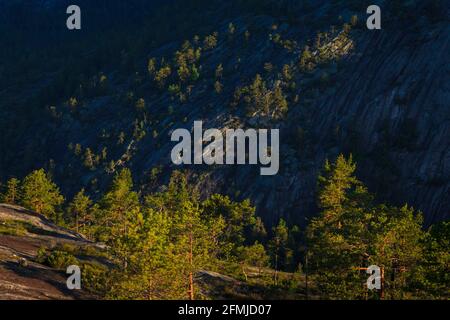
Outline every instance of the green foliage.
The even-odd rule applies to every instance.
[[[271,258],[271,263],[275,270],[283,269],[287,267],[289,263],[289,259],[291,255],[290,249],[288,247],[289,232],[285,220],[280,219],[279,224],[272,229],[273,236],[269,242],[269,247]]]
[[[67,102],[67,104],[71,109],[72,110],[74,111],[79,104],[79,103],[76,97],[71,97]]]
[[[223,90],[223,85],[218,81],[216,81],[214,85],[215,91],[217,94],[221,94]]]
[[[207,36],[206,36],[203,42],[203,49],[206,50],[210,50],[216,47],[217,45],[218,39],[217,41],[218,33],[216,32],[212,34]]]
[[[78,156],[81,155],[82,149],[81,145],[77,143],[74,148],[74,154]]]
[[[38,262],[57,269],[64,270],[71,265],[78,265],[79,261],[71,254],[65,251],[58,250],[54,250],[50,252],[41,247],[38,251],[37,258],[36,258]]]
[[[8,220],[4,221],[0,221],[0,235],[22,236],[23,236],[27,233],[27,229],[25,225],[23,224],[15,221],[11,221]]]
[[[360,181],[355,178],[354,173],[356,166],[351,157],[347,159],[340,155],[333,164],[326,162],[324,169],[324,174],[319,177],[319,187],[318,204],[322,211],[318,218],[313,218],[307,229],[310,263],[309,268],[316,273],[320,289],[331,298],[349,299],[362,298],[367,294],[363,286],[365,278],[359,274],[359,269],[374,264],[383,268],[386,275],[392,275],[391,280],[385,279],[385,296],[393,299],[404,298],[410,295],[409,288],[411,283],[410,278],[418,267],[422,251],[421,241],[424,235],[421,229],[422,220],[420,214],[415,214],[414,210],[406,206],[399,208],[375,204],[372,197]]]
[[[89,196],[85,194],[85,190],[83,189],[76,194],[72,201],[68,206],[67,210],[69,215],[69,220],[74,226],[77,232],[84,232],[85,228],[88,224],[92,222],[92,216],[89,211],[93,203]]]
[[[177,72],[181,83],[191,81],[196,82],[200,76],[198,69],[196,65],[199,61],[201,56],[201,48],[194,48],[188,40],[183,45],[181,50],[176,52],[174,60],[177,67]]]
[[[256,241],[253,245],[244,247],[241,253],[240,261],[248,266],[252,266],[258,268],[258,272],[261,273],[261,269],[269,266],[269,261],[270,259],[266,252],[265,248],[263,245]]]
[[[108,297],[123,299],[154,299],[187,298],[186,288],[189,282],[189,275],[202,268],[211,267],[215,261],[215,254],[218,249],[218,236],[224,226],[222,219],[211,220],[203,218],[197,196],[188,188],[185,177],[180,173],[175,173],[172,177],[166,191],[147,196],[145,206],[136,205],[135,198],[130,192],[131,180],[127,177],[117,178],[113,184],[113,189],[118,189],[117,185],[122,185],[122,195],[128,195],[121,200],[132,199],[132,207],[124,211],[125,215],[120,224],[127,227],[115,235],[111,245],[113,256],[120,261],[126,261],[116,273],[117,281],[108,293]],[[107,211],[111,211],[114,206],[109,205]],[[113,227],[108,233],[115,231]]]
[[[58,210],[64,201],[64,197],[60,193],[59,188],[52,182],[43,169],[42,169],[31,172],[23,181],[22,186],[22,197],[21,204],[26,207],[38,213],[40,213],[55,221],[59,221]]]
[[[117,144],[121,145],[124,144],[125,140],[126,137],[124,132],[122,131],[121,131],[118,137]]]
[[[131,173],[129,169],[123,169],[115,175],[109,191],[104,195],[99,204],[100,208],[98,213],[99,224],[101,227],[98,231],[100,232],[99,237],[102,241],[113,244],[115,241],[119,240],[119,236],[126,235],[127,229],[127,224],[129,216],[134,214],[139,206],[138,194],[132,190],[133,184]]]
[[[136,109],[139,111],[144,111],[146,108],[146,104],[144,99],[142,98],[141,98],[136,101]]]
[[[85,151],[84,156],[84,160],[83,165],[87,168],[92,170],[95,169],[95,156],[90,148],[86,148]]]
[[[268,117],[271,119],[279,119],[284,117],[288,110],[288,103],[282,89],[280,82],[278,80],[272,89],[268,89],[265,82],[259,74],[257,74],[252,84],[250,85],[236,90],[233,105],[238,105],[241,100],[243,100],[245,104],[248,117]]]
[[[18,203],[20,201],[21,195],[20,184],[20,180],[19,180],[15,178],[12,178],[8,180],[6,185],[6,189],[4,193],[0,194],[0,202],[1,202],[13,205]]]
[[[110,270],[106,267],[102,265],[94,263],[83,263],[81,267],[81,273],[83,284],[83,288],[87,290],[89,293],[93,294],[99,298],[103,298],[107,293],[111,285],[110,280]]]
[[[282,218],[272,229],[270,241],[266,241],[267,233],[249,200],[234,202],[227,196],[216,194],[201,201],[198,192],[189,185],[185,175],[180,172],[174,172],[168,184],[155,193],[145,196],[145,202],[133,188],[131,171],[125,168],[116,173],[110,188],[98,203],[94,204],[82,189],[67,207],[68,223],[88,234],[93,239],[107,243],[107,252],[93,247],[79,247],[68,244],[60,245],[49,251],[42,248],[38,250],[37,261],[61,270],[72,264],[80,264],[76,257],[90,257],[98,261],[107,258],[114,267],[91,262],[81,264],[85,288],[99,298],[122,299],[184,299],[190,296],[187,287],[191,284],[194,289],[194,297],[199,298],[200,294],[194,275],[200,270],[219,270],[240,278],[245,277],[249,283],[259,282],[274,289],[294,290],[299,280],[296,276],[283,272],[307,269],[320,296],[335,299],[353,299],[380,298],[379,292],[368,292],[364,285],[368,275],[358,270],[373,264],[380,266],[384,272],[384,298],[391,299],[431,298],[444,299],[448,297],[449,245],[450,231],[448,222],[436,225],[426,232],[422,230],[422,216],[406,205],[399,208],[376,203],[373,197],[355,176],[356,165],[352,158],[341,155],[332,163],[326,161],[322,174],[318,178],[318,206],[321,214],[311,220],[306,231],[307,250],[303,245],[303,234],[297,226],[290,228]],[[21,189],[30,208],[55,212],[62,200],[57,188],[48,178],[43,170],[38,170],[26,177]],[[36,232],[33,226],[17,222],[5,221],[0,224],[0,234],[21,236]],[[152,179],[156,182],[160,167],[152,171]],[[266,269],[270,264],[276,272]]]
[[[247,239],[251,239],[256,227],[257,220],[255,214],[255,207],[251,206],[250,201],[245,199],[243,202],[232,202],[229,197],[218,194],[214,194],[202,203],[204,215],[210,219],[223,219],[225,224],[225,229],[224,229],[220,239],[222,243],[219,254],[220,257],[226,259],[234,259],[240,256],[240,252],[245,244],[249,244]]]
[[[261,274],[262,269],[269,266],[270,257],[267,255],[266,250],[263,245],[256,241],[253,245],[242,248],[241,255],[239,258],[240,263],[244,265],[242,266],[244,275],[247,279],[247,275],[245,270],[245,266],[254,267],[258,269],[258,275]]]
[[[429,299],[444,299],[448,300],[450,297],[450,293],[448,289],[450,286],[450,254],[449,250],[450,246],[450,222],[446,221],[432,226],[423,239],[424,248],[422,261],[412,280],[416,293],[420,298]]]
[[[152,76],[154,76],[154,75],[156,71],[156,59],[154,58],[150,58],[148,61],[147,69],[148,73]]]
[[[154,79],[156,82],[159,88],[163,88],[165,85],[168,79],[172,73],[172,69],[171,69],[170,65],[163,65],[156,73],[154,77]]]
[[[311,52],[309,46],[305,46],[300,58],[299,64],[302,71],[311,71],[314,69],[315,65],[315,60],[314,60]]]

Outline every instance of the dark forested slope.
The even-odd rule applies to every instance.
[[[450,186],[449,57],[449,34],[448,13],[443,1],[379,1],[383,15],[382,31],[370,31],[365,28],[367,1],[177,1],[164,5],[147,1],[107,1],[104,5],[80,4],[86,22],[80,34],[65,31],[65,12],[61,15],[62,1],[54,7],[39,7],[29,30],[20,14],[28,15],[30,11],[23,9],[24,0],[13,9],[0,2],[2,15],[11,10],[6,23],[1,25],[4,48],[0,54],[0,179],[4,181],[12,176],[23,177],[33,169],[45,167],[69,197],[83,187],[93,195],[103,190],[119,167],[130,167],[141,190],[150,191],[167,182],[172,170],[170,132],[179,127],[192,128],[194,120],[203,120],[208,127],[268,127],[281,129],[280,173],[273,177],[259,177],[259,168],[252,166],[188,167],[191,177],[204,193],[222,192],[239,199],[250,198],[269,225],[283,217],[299,223],[315,212],[316,176],[326,158],[335,158],[338,153],[352,153],[358,162],[359,176],[379,198],[397,204],[408,203],[423,211],[428,223],[448,218],[450,210],[448,195]],[[270,116],[258,111],[250,113],[247,101],[269,93],[279,97],[271,104],[276,112]],[[42,23],[54,31],[37,28]]]

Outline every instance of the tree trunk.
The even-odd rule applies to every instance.
[[[193,237],[192,230],[189,235],[190,246],[189,255],[190,272],[189,275],[189,298],[190,300],[194,300],[194,290],[193,271]]]
[[[243,265],[241,266],[243,274],[247,283],[248,280],[248,276],[246,272],[245,271],[245,266]]]

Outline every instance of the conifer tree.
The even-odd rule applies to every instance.
[[[179,298],[182,294],[185,299],[186,286],[179,286],[176,276],[175,262],[171,258],[171,245],[169,242],[171,221],[166,213],[156,211],[150,208],[146,208],[143,210],[135,210],[134,214],[128,215],[128,231],[126,235],[119,240],[116,244],[121,244],[115,248],[115,254],[125,254],[129,264],[128,270],[117,269],[112,273],[113,283],[106,296],[112,299],[143,299],[147,300],[162,299],[170,299]]]
[[[7,181],[6,188],[5,192],[0,196],[0,202],[15,205],[13,204],[17,204],[20,200],[20,180],[19,180],[15,178],[12,178]]]
[[[333,165],[326,161],[322,175],[318,179],[319,186],[318,203],[321,212],[317,218],[312,219],[307,230],[308,243],[310,259],[309,269],[320,274],[319,279],[320,289],[326,294],[332,294],[341,298],[355,298],[364,294],[357,268],[362,266],[364,255],[367,251],[365,240],[370,242],[365,233],[366,218],[371,213],[365,211],[367,204],[360,200],[367,198],[367,192],[353,174],[357,167],[351,157],[347,160],[343,155],[339,155]]]
[[[429,231],[424,235],[423,242],[423,256],[421,260],[420,265],[415,271],[412,281],[412,285],[416,292],[418,297],[426,299],[450,299],[450,293],[448,289],[450,287],[450,227],[450,222],[446,221],[431,226]]]
[[[177,268],[179,271],[178,275],[182,283],[184,278],[186,282],[189,285],[188,294],[189,299],[193,299],[196,295],[194,285],[194,273],[198,270],[214,264],[216,259],[215,255],[218,251],[219,237],[225,225],[224,220],[220,217],[212,218],[202,213],[197,193],[193,190],[189,189],[185,176],[180,172],[175,172],[171,178],[167,191],[163,196],[172,222],[171,231],[171,242],[173,245],[173,254],[178,264]]]
[[[234,259],[240,256],[240,252],[245,245],[252,243],[252,240],[248,241],[255,231],[257,220],[255,214],[255,207],[251,206],[249,199],[241,202],[233,202],[229,197],[218,194],[214,194],[203,202],[204,215],[212,219],[224,218],[226,226],[221,238],[222,244],[220,252],[220,256],[225,259]],[[261,220],[259,220],[261,230],[257,230],[263,232],[264,227]]]
[[[100,219],[102,227],[101,233],[100,235],[103,241],[112,242],[118,239],[119,236],[125,236],[128,230],[127,225],[128,220],[127,215],[132,214],[135,209],[139,207],[138,194],[132,190],[133,183],[130,169],[125,168],[118,172],[115,176],[109,190],[100,201]]]
[[[300,63],[299,61],[300,67],[300,69],[303,71],[310,71],[314,68],[313,57],[311,52],[309,46],[305,46],[305,47],[300,58]]]
[[[84,166],[90,169],[93,169],[95,165],[95,157],[91,149],[90,148],[86,148],[84,156],[84,163],[83,161]]]
[[[424,253],[423,242],[425,234],[422,230],[422,225],[423,219],[421,214],[416,214],[413,209],[406,205],[400,208],[381,206],[376,210],[377,220],[371,224],[376,226],[374,229],[375,238],[370,245],[368,261],[372,264],[378,265],[384,269],[385,278],[383,292],[385,299],[404,299],[411,295],[410,290],[414,275],[418,272],[421,260]],[[384,217],[384,221],[379,221],[380,217]]]
[[[406,206],[399,208],[376,204],[372,196],[363,185],[354,175],[356,165],[353,161],[351,155],[348,160],[341,154],[333,164],[326,162],[323,175],[319,176],[319,183],[318,204],[321,211],[318,217],[312,219],[307,229],[308,253],[310,260],[309,269],[316,273],[318,286],[323,293],[332,298],[353,299],[367,297],[368,291],[363,282],[368,278],[363,270],[370,265],[378,265],[386,275],[382,291],[371,295],[378,298],[403,298],[407,293],[411,277],[419,263],[419,258],[422,252],[421,241],[423,234],[421,227],[422,218],[420,214],[416,214],[413,209]]]
[[[274,277],[274,283],[277,284],[278,280],[278,271],[286,266],[286,259],[288,250],[288,229],[286,223],[283,219],[280,219],[278,225],[273,228],[273,237],[269,242],[269,246],[272,258],[272,264],[275,270]]]
[[[22,198],[21,203],[27,208],[44,215],[53,220],[58,222],[59,218],[57,214],[60,205],[64,202],[64,198],[60,193],[59,189],[47,176],[44,170],[40,169],[33,172],[24,178],[22,185]]]
[[[244,247],[241,254],[240,260],[243,264],[255,267],[258,269],[258,273],[260,274],[263,268],[269,266],[269,262],[270,258],[269,258],[263,245],[257,241],[253,245]]]
[[[76,232],[80,232],[80,227],[82,228],[89,222],[92,217],[89,214],[89,210],[92,205],[92,201],[89,196],[85,194],[85,190],[83,189],[77,193],[68,207],[68,211],[71,219],[74,223],[75,228]]]
[[[200,269],[211,267],[214,263],[219,241],[219,235],[224,226],[223,219],[209,219],[203,216],[196,193],[188,188],[184,174],[175,171],[165,191],[148,195],[143,208],[135,208],[133,213],[126,215],[128,232],[117,237],[113,244],[115,254],[119,257],[126,257],[129,264],[127,268],[117,272],[118,283],[111,289],[110,296],[120,298],[159,299],[190,299],[198,297],[198,292],[195,288],[195,273]]]

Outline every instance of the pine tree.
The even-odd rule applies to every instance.
[[[307,46],[305,46],[300,59],[300,69],[303,71],[310,71],[314,68],[313,57],[309,47]]]
[[[113,284],[108,290],[107,297],[113,299],[143,299],[147,300],[160,299],[169,299],[180,298],[182,293],[185,299],[185,282],[182,287],[177,280],[177,271],[175,268],[175,262],[171,258],[170,230],[171,222],[167,214],[155,211],[149,207],[142,210],[136,210],[134,213],[127,216],[128,231],[126,235],[116,242],[114,253],[119,256],[119,261],[124,259],[119,255],[125,255],[129,263],[127,270],[117,269],[112,272]]]
[[[203,42],[203,49],[206,50],[210,50],[216,47],[217,45],[218,40],[217,39],[218,35],[216,32],[212,34],[207,36],[206,36]]]
[[[340,155],[333,164],[326,162],[323,175],[319,176],[319,183],[318,204],[321,211],[318,217],[312,219],[307,229],[308,255],[310,259],[309,269],[316,273],[318,286],[323,293],[329,297],[344,299],[366,298],[368,293],[363,284],[367,278],[365,273],[360,271],[371,265],[376,265],[383,269],[386,276],[382,292],[372,293],[371,297],[396,298],[402,298],[407,294],[411,278],[419,264],[419,258],[422,252],[421,241],[423,234],[421,227],[422,219],[420,214],[416,214],[413,209],[406,206],[399,208],[376,204],[372,196],[363,185],[354,175],[356,168],[351,156],[347,159]]]
[[[300,267],[301,257],[301,253],[304,253],[302,242],[302,237],[303,235],[300,229],[296,224],[289,230],[288,239],[288,243],[287,262],[287,266],[290,271],[298,271]]]
[[[163,65],[155,74],[154,79],[160,89],[164,87],[166,83],[172,72],[170,65]]]
[[[234,35],[235,31],[236,31],[236,29],[233,23],[230,22],[228,26],[228,32],[230,36]]]
[[[414,276],[418,271],[422,257],[424,253],[423,242],[425,234],[422,230],[422,225],[423,219],[421,214],[416,214],[413,209],[406,205],[400,208],[381,206],[376,210],[378,226],[378,230],[374,230],[375,238],[370,247],[369,263],[377,265],[383,268],[385,273],[384,292],[384,298],[389,299],[402,299],[410,297],[411,293],[411,285]],[[378,222],[380,217],[384,217],[384,221]]]
[[[217,80],[221,79],[223,76],[223,65],[221,64],[219,64],[216,69],[215,72],[215,76]]]
[[[360,200],[365,199],[367,193],[359,181],[355,178],[354,173],[356,166],[351,157],[347,160],[343,155],[339,155],[336,161],[332,164],[326,161],[323,174],[318,179],[319,188],[318,199],[318,204],[321,211],[319,217],[312,219],[307,229],[308,245],[310,260],[309,269],[320,274],[319,279],[319,287],[325,294],[343,298],[353,298],[362,296],[364,292],[357,268],[362,266],[361,264],[367,251],[365,240],[370,241],[365,232],[366,218],[370,213],[365,211],[367,204]]]
[[[89,223],[92,217],[89,214],[89,210],[92,205],[92,201],[89,196],[85,194],[85,190],[83,189],[77,193],[68,207],[68,211],[71,219],[74,223],[76,232],[80,232],[80,227],[82,228],[88,223]]]
[[[429,231],[424,235],[423,242],[423,257],[419,266],[415,271],[414,277],[412,281],[413,288],[415,288],[419,298],[428,299],[450,299],[450,293],[448,289],[450,287],[450,227],[450,222],[446,221],[437,224],[430,227]]]
[[[82,149],[81,145],[77,143],[74,148],[74,152],[76,156],[77,156],[81,155],[82,151]]]
[[[257,241],[253,245],[244,247],[241,254],[240,261],[245,265],[256,267],[258,270],[259,275],[264,267],[268,267],[270,258],[269,258],[263,245]],[[246,275],[244,268],[244,275]],[[245,268],[245,266],[242,267]]]
[[[222,236],[222,244],[220,252],[220,257],[227,259],[234,259],[240,256],[240,252],[244,246],[255,241],[249,241],[251,235],[254,234],[257,221],[255,214],[255,207],[252,206],[249,200],[245,200],[241,202],[233,202],[229,197],[218,194],[214,194],[202,203],[205,217],[212,219],[224,218],[226,226]],[[258,222],[262,224],[259,227],[263,229],[262,221]]]
[[[266,240],[267,236],[267,232],[263,222],[261,218],[257,216],[254,225],[252,226],[251,237],[251,238],[259,242],[264,243]]]
[[[95,163],[95,157],[91,149],[90,148],[86,148],[84,156],[84,161],[83,163],[85,167],[90,169],[94,169]]]
[[[223,85],[218,81],[217,80],[214,84],[215,91],[217,94],[221,94],[223,89]]]
[[[275,270],[274,277],[274,283],[277,284],[278,280],[278,271],[286,266],[286,260],[288,248],[288,229],[286,223],[283,219],[280,219],[278,225],[273,228],[273,237],[269,242],[269,246],[272,259],[272,264]]]
[[[109,295],[115,298],[132,299],[190,299],[198,297],[196,288],[194,275],[198,270],[211,267],[214,263],[219,241],[219,236],[224,226],[223,219],[210,219],[204,216],[201,209],[197,194],[190,189],[183,174],[176,171],[171,178],[170,182],[165,191],[146,196],[144,208],[136,208],[126,216],[127,233],[118,235],[116,240],[112,243],[114,254],[121,260],[126,259],[129,265],[126,269],[120,269],[115,272],[116,284],[110,291]]]
[[[155,74],[156,68],[156,59],[154,58],[150,58],[148,61],[147,69],[149,74],[152,76]]]
[[[288,103],[283,93],[283,91],[279,83],[275,86],[275,87],[271,95],[271,104],[270,117],[273,119],[277,119],[281,118],[287,113],[288,109]]]
[[[20,200],[20,180],[19,180],[15,178],[10,178],[12,179],[9,179],[6,185],[6,189],[4,193],[0,197],[0,202],[15,205],[13,204],[17,204]]]
[[[44,170],[40,169],[33,172],[24,178],[22,185],[22,198],[21,203],[27,208],[44,215],[53,220],[58,222],[59,220],[57,213],[59,206],[64,202],[64,198],[60,193],[58,188],[47,176]]]
[[[146,108],[146,104],[144,99],[142,98],[141,98],[137,100],[136,105],[136,109],[139,111],[144,111]]]
[[[113,242],[120,236],[126,235],[127,231],[127,215],[131,214],[135,209],[139,207],[138,194],[132,190],[133,183],[130,169],[125,168],[116,174],[109,190],[100,201],[101,226],[103,226],[101,235],[102,240],[109,242]]]
[[[214,264],[216,259],[215,255],[218,251],[219,239],[225,224],[224,220],[220,217],[213,217],[204,214],[199,202],[197,193],[188,187],[185,176],[179,172],[175,172],[172,176],[169,184],[167,193],[163,195],[166,203],[166,209],[169,210],[172,222],[171,231],[172,237],[171,242],[174,246],[173,254],[178,264],[179,273],[181,283],[185,278],[189,287],[188,294],[188,299],[194,299],[196,295],[194,285],[194,276],[195,272],[206,267]]]

